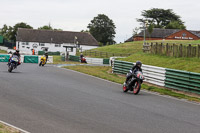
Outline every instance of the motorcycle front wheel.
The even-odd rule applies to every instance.
[[[39,64],[40,67],[42,64],[42,60]]]
[[[8,69],[8,72],[12,72],[13,68],[13,66],[11,64]]]
[[[133,92],[136,96],[140,91],[141,87],[141,83],[138,81],[136,81],[134,86],[133,87]]]

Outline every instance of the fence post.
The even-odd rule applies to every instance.
[[[163,47],[163,43],[161,43],[160,46],[160,55],[164,54],[163,53],[162,50],[163,52],[162,48],[163,49],[162,45]]]
[[[198,44],[198,59],[200,56],[200,44]]]
[[[175,55],[175,44],[173,44],[173,58]]]
[[[188,57],[191,57],[191,44],[189,44],[188,49]]]
[[[108,53],[106,51],[106,57],[108,57]]]
[[[95,57],[96,55],[96,50],[95,52]]]
[[[155,53],[157,54],[158,44],[156,41],[156,49]]]
[[[169,49],[168,45],[169,45],[167,42],[166,47],[166,56],[168,56],[168,52],[169,50],[168,47]]]
[[[153,47],[153,43],[151,42],[150,52],[152,53]]]
[[[182,50],[182,44],[180,44],[179,49],[179,54],[181,58],[183,55],[183,50],[182,52],[183,48]]]

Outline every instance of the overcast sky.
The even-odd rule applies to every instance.
[[[131,36],[134,28],[140,26],[136,19],[137,18],[141,18],[141,11],[146,10],[153,8],[173,9],[176,14],[181,16],[181,18],[185,23],[188,30],[200,30],[200,0],[0,0],[0,29],[5,24],[9,26],[13,26],[17,23],[24,22],[30,25],[35,29],[42,26],[47,25],[50,23],[53,28],[58,28],[62,29],[66,31],[77,31],[86,30],[89,23],[95,17],[99,14],[103,14],[107,15],[111,19],[112,19],[116,26],[116,34],[115,41],[122,42]]]

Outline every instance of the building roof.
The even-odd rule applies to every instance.
[[[188,31],[200,38],[200,31],[194,31],[190,30]]]
[[[124,42],[132,42],[133,40],[133,36],[131,37]]]
[[[46,30],[39,30],[31,29],[19,28],[17,32],[17,34],[16,41],[27,42],[32,42],[49,43],[61,44],[66,43],[74,43],[75,37],[77,37],[78,44],[81,45],[95,46],[99,46],[98,42],[96,40],[91,34],[84,32],[78,32],[64,31]]]
[[[151,36],[147,30],[145,30],[146,34],[147,37],[156,38],[165,38],[165,37],[177,32],[182,31],[179,29],[166,29],[154,28],[152,33]],[[136,37],[143,37],[144,35],[144,31],[140,32],[137,36],[136,34]]]

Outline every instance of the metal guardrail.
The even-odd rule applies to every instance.
[[[163,67],[158,67],[147,65],[142,65],[143,72],[145,79],[145,81],[156,85],[162,86],[173,89],[183,91],[190,92],[198,94],[200,94],[200,73],[196,73],[178,70],[162,68]],[[114,58],[113,62],[113,66],[112,69],[113,73],[124,74],[128,73],[131,68],[133,65],[133,63],[124,61],[116,60]]]
[[[86,57],[87,64],[88,63],[93,64],[97,64],[101,65],[105,64],[109,64],[109,59],[97,58],[92,58]],[[69,58],[69,60],[74,61],[80,62],[80,58],[81,57],[77,56],[70,55]]]
[[[196,73],[184,71],[170,69],[166,69],[166,74],[165,87],[172,88],[178,90],[190,92],[200,94],[200,74],[198,73]]]
[[[142,65],[143,73],[145,77],[145,81],[153,84],[161,86],[165,86],[165,72],[166,72],[165,68],[151,66],[149,65]],[[134,64],[134,63],[124,61],[114,60],[113,67],[113,73],[123,74],[127,74]]]

